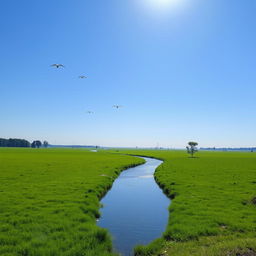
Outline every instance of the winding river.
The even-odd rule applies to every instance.
[[[124,256],[128,256],[133,255],[133,249],[136,245],[141,244],[145,245],[149,243],[153,240],[160,237],[164,231],[166,227],[168,219],[168,208],[170,201],[163,193],[155,181],[153,176],[156,168],[162,163],[162,161],[154,159],[143,157],[146,161],[145,164],[123,171],[119,177],[115,181],[111,189],[101,201],[103,207],[101,210],[101,217],[98,222],[98,226],[108,229],[112,236],[115,251]]]

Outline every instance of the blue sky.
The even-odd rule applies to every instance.
[[[256,108],[256,21],[255,16],[256,4],[255,0],[178,0],[168,6],[157,4],[157,0],[102,0],[53,0],[29,0],[23,1],[10,0],[1,2],[0,15],[0,68],[1,72],[0,81],[0,137],[12,137],[47,140],[53,144],[95,144],[109,146],[145,146],[184,147],[188,140],[197,140],[201,146],[255,146]],[[62,63],[67,67],[57,70],[49,66],[54,63]],[[116,110],[111,107],[115,104],[124,105],[122,109]],[[77,79],[81,74],[89,75],[87,80]],[[93,115],[86,114],[87,110],[95,111]]]

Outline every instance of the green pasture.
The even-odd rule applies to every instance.
[[[27,256],[92,256],[111,255],[112,245],[108,232],[96,226],[96,220],[99,216],[99,200],[111,186],[114,180],[123,169],[144,162],[141,159],[107,153],[95,153],[83,150],[67,149],[16,149],[0,148],[0,256],[14,256],[18,255]]]
[[[111,186],[114,180],[124,168],[143,163],[141,159],[121,154],[130,154],[154,157],[165,161],[156,171],[155,176],[156,181],[163,190],[172,200],[168,225],[162,237],[154,241],[149,246],[138,246],[135,250],[135,255],[140,256],[160,255],[183,256],[256,256],[256,205],[252,202],[256,195],[256,153],[232,152],[200,152],[196,154],[196,158],[190,158],[185,151],[135,150],[102,151],[95,154],[87,150],[67,149],[16,149],[0,148],[0,256],[11,256],[21,255],[26,256],[109,256],[113,256],[110,235],[106,230],[97,227],[96,220],[99,216],[100,200]]]
[[[200,152],[196,154],[196,158],[189,158],[185,151],[126,151],[126,153],[155,157],[165,161],[157,170],[155,174],[155,178],[157,182],[168,196],[173,199],[169,209],[170,213],[168,226],[162,238],[156,241],[147,247],[138,247],[136,250],[136,255],[150,255],[160,253],[164,255],[181,256],[195,255],[196,256],[219,256],[221,255],[236,256],[240,253],[255,253],[255,254],[240,254],[243,255],[256,255],[256,207],[252,199],[256,197],[256,153],[232,152]]]

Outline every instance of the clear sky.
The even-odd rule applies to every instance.
[[[11,137],[47,140],[52,144],[95,144],[107,146],[143,146],[184,147],[189,140],[198,141],[200,146],[256,146],[255,130],[256,126],[256,0],[107,0],[3,0],[0,6],[0,137],[7,138]],[[49,66],[54,63],[63,63],[66,67],[62,69],[55,69]],[[113,109],[114,104],[124,105],[122,109]],[[78,79],[78,75],[87,75],[88,79]],[[94,114],[86,114],[88,110],[94,111]]]

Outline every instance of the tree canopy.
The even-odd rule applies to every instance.
[[[31,147],[34,148],[40,148],[42,146],[42,142],[38,140],[36,140],[32,142]]]
[[[194,157],[194,155],[198,150],[196,146],[199,144],[196,142],[190,141],[192,142],[188,142],[188,145],[190,145],[186,147],[188,154],[192,155],[190,156],[193,157]]]
[[[46,149],[49,145],[48,141],[44,141],[43,144],[43,145]]]

